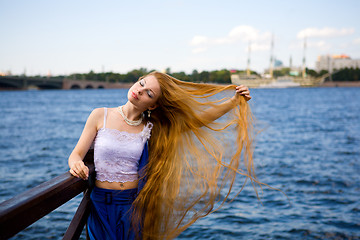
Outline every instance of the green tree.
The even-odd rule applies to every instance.
[[[318,74],[318,76],[322,76],[328,73],[328,71],[326,70],[321,70]]]
[[[313,77],[318,77],[319,75],[315,70],[306,68],[306,74]]]
[[[332,77],[333,81],[360,81],[360,70],[359,68],[353,69],[355,68],[344,68],[346,69],[342,69],[342,70],[335,73],[334,73]]]
[[[199,74],[197,70],[193,70],[192,74],[189,76],[192,82],[199,82],[200,80],[199,81],[200,77]]]
[[[199,75],[199,82],[201,82],[205,83],[209,81],[209,79],[210,73],[207,71],[202,71]]]
[[[185,81],[191,81],[190,77],[184,72],[176,72],[178,73],[173,73],[172,76],[180,80]]]
[[[89,81],[93,80],[91,81],[97,80],[97,74],[93,72],[95,71],[91,70],[89,73],[84,75],[84,76],[86,80],[91,80]]]
[[[225,69],[219,71],[215,71],[216,73],[216,78],[215,82],[218,83],[227,84],[231,83],[230,75],[230,71],[229,71]]]
[[[273,72],[273,76],[276,77],[285,76],[289,75],[290,72],[290,68],[281,68],[283,69],[275,70]]]

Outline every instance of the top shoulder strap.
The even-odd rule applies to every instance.
[[[103,128],[106,128],[106,123],[107,113],[107,109],[108,108],[104,107],[104,119]]]

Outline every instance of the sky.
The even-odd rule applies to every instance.
[[[210,71],[225,69],[246,69],[248,56],[250,55],[250,69],[260,72],[269,67],[271,54],[288,67],[291,57],[293,66],[301,66],[305,54],[307,67],[313,69],[318,56],[345,54],[354,59],[360,59],[360,0],[303,0],[299,1],[267,0],[253,0],[249,1],[235,0],[150,0],[146,1],[136,0],[131,1],[111,0],[96,1],[90,0],[0,0],[0,73],[24,74],[28,76],[41,75],[67,75],[75,73],[108,72],[126,73],[134,69],[143,68],[160,71],[169,68],[174,72]],[[305,39],[308,47],[304,50]],[[271,51],[272,38],[274,46]]]

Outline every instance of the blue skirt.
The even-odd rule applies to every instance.
[[[92,202],[91,211],[87,222],[88,234],[91,240],[131,240],[135,239],[135,233],[131,227],[131,206],[136,197],[138,189],[119,190],[101,189],[103,188],[94,187],[90,196]]]

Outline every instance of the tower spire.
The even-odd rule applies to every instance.
[[[274,60],[273,54],[274,44],[274,34],[272,34],[271,45],[270,61],[269,74],[271,79],[273,78],[273,74]]]
[[[250,61],[251,47],[251,43],[249,40],[248,53],[247,68],[247,76],[250,76],[251,72],[250,71]]]
[[[303,53],[302,72],[302,77],[305,78],[306,76],[306,49],[307,45],[306,40],[306,35],[304,38],[304,46]]]

